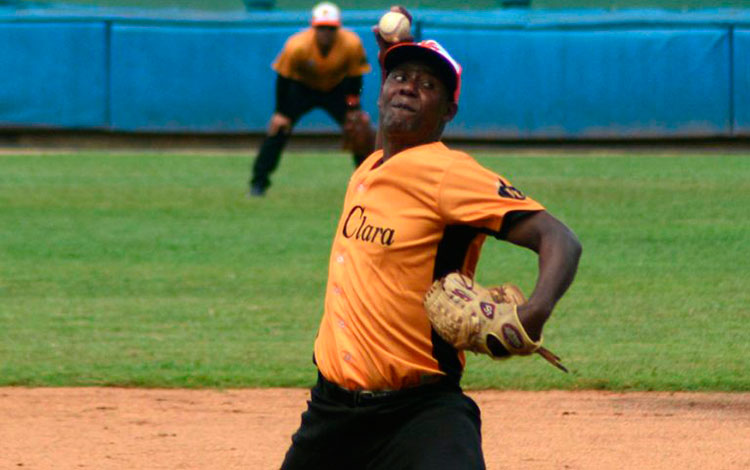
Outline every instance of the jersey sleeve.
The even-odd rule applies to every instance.
[[[488,230],[495,234],[499,234],[505,215],[520,210],[524,212],[545,210],[543,206],[525,194],[500,175],[483,167],[472,158],[465,156],[454,161],[444,174],[438,196],[439,211],[446,225],[467,225]]]
[[[272,65],[272,69],[276,71],[280,75],[286,78],[293,78],[294,70],[294,59],[295,51],[292,42],[292,38],[288,39],[283,48],[276,58]]]
[[[349,76],[361,76],[370,72],[371,68],[369,63],[363,46],[360,40],[356,40],[352,46],[351,51],[351,57],[349,67],[347,74]]]

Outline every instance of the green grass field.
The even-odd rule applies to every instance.
[[[0,385],[60,386],[65,385],[112,385],[162,387],[309,386],[314,380],[311,349],[321,312],[329,248],[351,164],[349,157],[336,152],[320,154],[287,153],[267,198],[251,201],[243,198],[250,156],[86,153],[50,155],[0,155]],[[563,357],[572,372],[566,376],[536,357],[499,362],[472,355],[463,384],[470,388],[750,391],[750,159],[750,155],[641,155],[602,156],[477,154],[478,159],[542,202],[576,231],[585,247],[578,278],[545,329],[546,345]],[[532,286],[537,269],[533,253],[489,239],[479,266],[479,280],[485,283],[516,280],[527,292]]]

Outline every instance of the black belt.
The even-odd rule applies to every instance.
[[[350,390],[343,388],[336,384],[325,379],[319,372],[317,386],[323,393],[327,397],[341,403],[351,407],[372,405],[385,403],[404,398],[417,396],[425,393],[439,391],[448,391],[450,390],[460,392],[461,390],[458,384],[446,378],[438,378],[436,382],[398,390]]]

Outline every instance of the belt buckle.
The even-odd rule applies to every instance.
[[[369,400],[371,400],[377,397],[377,395],[374,391],[366,390],[361,390],[356,393],[355,403],[360,404]]]
[[[395,391],[383,390],[362,390],[355,392],[355,404],[362,405],[375,402],[381,399],[386,399],[394,396]]]

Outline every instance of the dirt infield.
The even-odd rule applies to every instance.
[[[277,469],[289,442],[290,434],[296,429],[309,392],[297,389],[203,390],[156,390],[99,388],[0,388],[0,469]],[[736,394],[571,392],[503,392],[481,391],[469,393],[482,408],[485,453],[488,469],[701,469],[750,469],[750,393]]]

